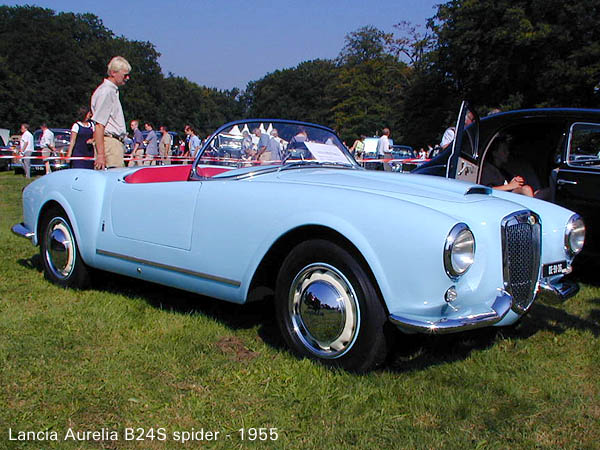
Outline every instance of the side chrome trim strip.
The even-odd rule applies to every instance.
[[[197,272],[182,268],[151,261],[126,255],[116,253],[100,249],[96,249],[96,254],[106,256],[117,258],[131,262],[139,263],[153,267],[167,270],[197,277],[230,285],[236,287],[240,287],[242,282],[213,275]]]
[[[398,327],[407,331],[431,334],[444,334],[468,330],[492,325],[502,320],[512,307],[512,296],[503,289],[499,289],[499,293],[494,301],[491,312],[453,318],[443,318],[435,322],[431,321],[422,321],[409,318],[405,318],[392,314],[389,317],[390,321]]]
[[[11,227],[11,231],[16,235],[27,239],[32,240],[35,234],[35,233],[29,230],[23,223],[18,223],[20,224],[16,224]]]

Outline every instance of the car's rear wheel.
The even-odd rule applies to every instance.
[[[40,242],[40,252],[43,263],[46,278],[55,283],[64,287],[83,288],[88,286],[90,278],[88,268],[81,258],[71,224],[65,212],[58,208],[52,208],[45,213],[42,219]]]
[[[338,366],[348,370],[362,372],[370,369],[382,362],[387,354],[387,342],[384,329],[387,318],[380,298],[369,276],[359,262],[348,252],[336,244],[323,240],[310,240],[297,245],[284,260],[278,275],[276,289],[276,314],[283,337],[296,354],[322,362],[327,365]]]

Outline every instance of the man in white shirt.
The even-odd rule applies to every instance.
[[[21,126],[20,151],[21,151],[23,167],[26,178],[30,178],[31,176],[30,170],[31,164],[31,160],[30,158],[34,148],[34,140],[33,136],[29,130],[29,124],[25,123],[22,123]]]
[[[125,58],[116,55],[109,63],[107,70],[108,76],[92,95],[91,103],[92,119],[95,123],[94,139],[97,153],[95,167],[99,170],[112,167],[124,167],[123,159],[124,149],[123,141],[126,135],[126,128],[123,111],[119,97],[119,86],[125,85],[130,76],[131,66]]]
[[[390,153],[391,151],[389,142],[390,130],[389,128],[384,128],[382,134],[377,143],[376,153],[378,158],[384,157],[386,153]]]
[[[40,145],[46,171],[46,175],[51,172],[49,159],[48,159],[55,150],[55,137],[53,132],[48,128],[45,122],[41,124],[42,135],[40,141]]]

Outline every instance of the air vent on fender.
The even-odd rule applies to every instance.
[[[492,193],[492,188],[484,186],[474,186],[469,189],[465,194],[465,195],[476,194],[487,195],[491,195]]]

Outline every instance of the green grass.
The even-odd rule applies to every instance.
[[[212,448],[565,448],[599,448],[600,432],[600,289],[586,284],[576,297],[559,306],[537,303],[518,326],[438,337],[400,337],[388,364],[380,370],[360,376],[334,370],[292,356],[281,342],[270,306],[261,304],[238,306],[109,274],[97,276],[92,289],[84,291],[64,290],[44,280],[37,248],[10,233],[10,226],[21,220],[20,194],[25,178],[2,172],[0,186],[0,448],[194,448],[199,443],[182,444],[173,440],[173,432],[205,429],[220,432],[218,441],[201,443]],[[15,435],[20,431],[55,431],[61,440],[70,427],[73,431],[116,431],[119,441],[9,442],[8,428]],[[277,428],[278,441],[261,442],[241,441],[238,428]],[[127,428],[164,428],[168,440],[124,441]]]

